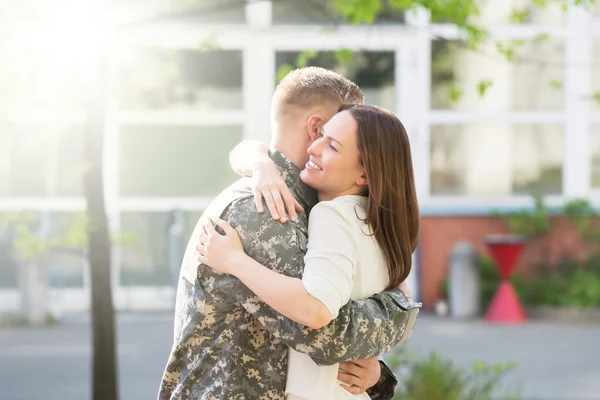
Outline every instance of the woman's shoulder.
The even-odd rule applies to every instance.
[[[312,209],[310,215],[311,220],[315,219],[324,220],[333,218],[340,219],[349,224],[353,225],[365,218],[366,202],[366,197],[360,196],[341,196],[332,200],[322,201],[315,205]]]

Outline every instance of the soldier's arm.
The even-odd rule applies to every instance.
[[[409,298],[400,290],[387,291],[364,300],[350,301],[339,310],[338,317],[322,329],[310,329],[283,316],[264,303],[239,281],[232,290],[232,296],[266,328],[276,337],[289,346],[300,352],[307,354],[320,365],[329,365],[345,361],[374,357],[387,352],[393,347],[403,343],[408,339],[414,327],[420,305]],[[247,253],[258,262],[277,272],[290,276],[300,278],[303,272],[306,237],[291,223],[282,224],[265,214],[259,214],[255,211],[252,199],[245,199],[243,204],[238,204],[235,212],[226,212],[223,216],[239,233]]]

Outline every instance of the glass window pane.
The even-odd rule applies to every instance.
[[[19,261],[13,243],[14,243],[11,231],[10,230],[6,223],[7,213],[0,213],[0,289],[18,288],[18,281]]]
[[[45,266],[48,272],[48,276],[51,287],[62,288],[67,287],[71,288],[76,287],[83,287],[84,268],[87,268],[87,261],[84,255],[85,248],[80,248],[69,250],[58,248],[50,250],[47,257],[45,257]],[[67,240],[72,244],[74,240],[80,243],[85,243],[85,231],[80,229],[84,226],[82,213],[53,213],[48,215],[49,218],[47,227],[48,237],[63,242]]]
[[[600,66],[600,41],[594,41],[592,48],[592,68],[590,68],[591,74],[591,79],[592,93],[600,93],[600,68],[597,66]],[[596,103],[594,108],[594,112],[600,113],[600,104]],[[584,69],[581,73],[585,73]]]
[[[176,282],[186,246],[197,222],[202,212],[169,213],[165,212],[128,212],[121,215],[121,231],[133,237],[135,243],[122,246],[120,256],[121,261],[120,280],[122,286],[167,286],[172,285]]]
[[[483,44],[479,51],[468,50],[463,42],[457,41],[433,40],[432,44],[431,95],[431,108],[436,109],[486,110],[494,111],[511,110],[553,110],[562,109],[564,102],[564,94],[562,88],[564,73],[563,46],[562,42],[553,41],[527,42],[521,46],[503,42],[505,54],[516,51],[516,55],[514,61],[508,61],[505,55],[501,54],[494,43]],[[482,97],[479,88],[485,89]]]
[[[551,125],[437,125],[431,127],[430,166],[431,170],[431,194],[436,195],[499,196],[518,194],[560,194],[562,190],[563,148],[563,127]]]
[[[19,278],[19,270],[25,262],[22,255],[17,249],[17,245],[22,246],[35,257],[36,262],[40,263],[46,272],[50,287],[57,288],[83,288],[83,278],[86,261],[84,255],[85,232],[81,213],[30,213],[26,214],[10,213],[0,214],[0,287],[17,287]],[[14,218],[20,219],[21,225],[26,217],[28,221],[29,232],[35,235],[39,234],[38,238],[35,243],[45,244],[46,249],[41,252],[35,250],[30,239],[16,234]]]
[[[592,187],[596,188],[600,188],[600,124],[592,124],[591,129],[591,160],[592,164],[591,169],[591,173]]]
[[[119,85],[120,102],[123,109],[204,110],[226,110],[243,108],[242,83],[242,51],[203,51],[129,48],[122,53],[120,62]]]
[[[48,31],[47,22],[43,20],[36,23],[34,27],[39,28],[37,34],[33,28],[26,34],[31,37],[27,45],[1,46],[0,51],[0,64],[2,68],[0,75],[0,108],[3,112],[16,110],[20,112],[30,112],[34,110],[50,111],[81,110],[85,105],[84,57],[78,57],[77,53],[73,51],[73,44],[56,42],[49,46],[47,41],[56,39],[43,36],[43,32]],[[11,37],[11,33],[4,32],[3,37]]]
[[[79,125],[62,126],[50,125],[16,124],[2,123],[0,127],[0,197],[17,196],[73,196],[82,194],[83,148],[83,127]]]
[[[313,0],[303,1],[294,0],[292,1],[272,1],[273,24],[326,24],[347,23],[348,21],[335,12],[335,0],[317,1]],[[385,24],[394,23],[396,24],[404,22],[404,13],[390,8],[388,2],[386,1],[382,3],[383,8],[377,17],[375,23]]]
[[[344,59],[339,52],[319,52],[307,62],[309,66],[317,66],[337,71],[358,84],[364,93],[367,103],[378,105],[395,112],[395,96],[394,77],[395,61],[393,52],[356,52],[352,54],[352,60]],[[277,71],[285,65],[296,67],[299,52],[277,52],[276,57]]]
[[[138,0],[108,0],[106,3],[108,13],[112,20],[121,23],[128,22],[133,23],[150,19],[152,21],[169,18],[171,20],[177,17],[181,20],[212,23],[216,24],[221,23],[244,23],[245,19],[245,1],[229,1],[225,5],[222,0],[146,0],[142,1]]]
[[[525,17],[524,23],[542,25],[560,26],[564,24],[566,14],[562,8],[562,3],[558,1],[548,1],[544,7],[537,6],[536,3],[529,0],[512,0],[513,5],[512,10],[524,13]]]
[[[215,195],[232,183],[236,178],[229,165],[228,156],[229,152],[243,137],[242,127],[236,126],[206,127],[174,126],[122,126],[120,138],[121,143],[120,160],[120,188],[122,196],[210,196]]]

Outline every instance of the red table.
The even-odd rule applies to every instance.
[[[527,317],[510,280],[510,277],[520,255],[526,243],[525,237],[518,235],[490,235],[485,238],[485,242],[491,254],[495,261],[502,279],[498,289],[495,294],[485,315],[485,319],[490,322],[499,323],[508,323],[517,324],[527,322]]]

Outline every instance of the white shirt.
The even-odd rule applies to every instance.
[[[366,298],[385,290],[389,282],[386,259],[374,236],[370,235],[369,226],[365,223],[367,200],[365,196],[345,195],[332,200],[320,202],[311,210],[308,229],[308,245],[302,281],[307,291],[326,305],[334,319],[338,316],[339,309],[351,299],[356,300]],[[338,365],[320,367],[306,355],[290,349],[289,354],[286,393],[288,399],[322,400],[327,399],[369,399],[368,394],[352,395],[339,386],[337,379]]]

